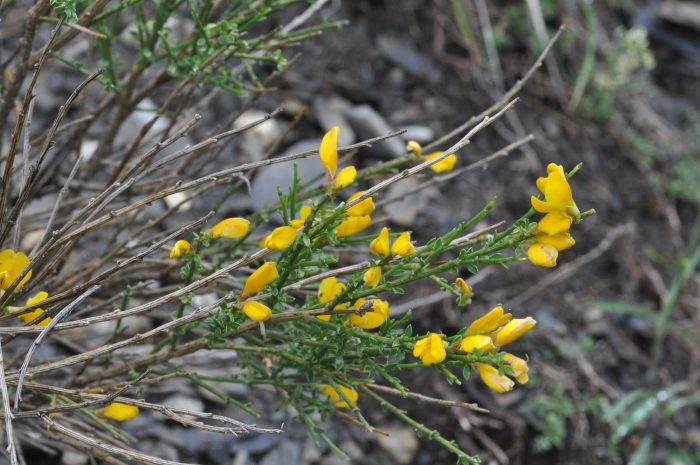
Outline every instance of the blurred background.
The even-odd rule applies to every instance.
[[[416,284],[405,295],[391,297],[395,315],[413,309],[414,334],[437,328],[452,334],[499,303],[519,317],[534,315],[538,327],[517,343],[517,352],[529,354],[530,382],[506,395],[495,395],[476,379],[454,386],[427,370],[407,374],[403,382],[414,391],[441,398],[474,402],[491,411],[490,415],[399,401],[400,407],[490,465],[700,464],[700,394],[698,390],[700,353],[700,91],[700,1],[567,0],[329,0],[316,15],[318,21],[348,21],[289,50],[286,57],[300,56],[235,124],[242,125],[281,105],[285,109],[280,118],[250,131],[231,145],[230,157],[235,163],[252,159],[277,139],[296,116],[300,118],[280,149],[292,153],[316,147],[322,133],[339,123],[342,145],[405,128],[407,133],[359,154],[358,168],[403,155],[407,139],[428,144],[492,105],[522,78],[561,26],[566,26],[554,47],[519,93],[520,99],[513,110],[460,151],[460,166],[475,162],[519,140],[520,147],[476,170],[411,195],[404,195],[420,178],[395,185],[379,211],[392,225],[413,230],[418,245],[476,213],[495,195],[499,200],[484,226],[503,220],[513,221],[529,208],[535,180],[551,161],[570,169],[581,161],[584,168],[570,181],[580,210],[594,208],[598,213],[573,229],[577,246],[561,255],[558,267],[547,271],[525,262],[508,268],[484,267],[472,281],[476,296],[466,310],[430,282]],[[345,463],[328,450],[314,448],[304,428],[283,412],[271,413],[270,423],[285,422],[286,435],[248,436],[235,440],[208,432],[173,430],[146,417],[124,427],[127,432],[145,439],[137,447],[173,460],[225,465],[276,464],[333,465]],[[328,434],[356,463],[419,465],[454,463],[449,453],[371,405],[367,418],[392,436],[373,435],[338,419],[328,423]],[[75,72],[50,60],[51,81],[38,89],[35,123],[40,128],[75,85]],[[289,183],[289,176],[277,167],[260,170],[252,182],[252,198],[242,192],[230,209],[237,214],[256,211],[277,199],[270,185]],[[0,34],[4,56],[10,56],[23,23],[11,20],[26,11],[22,4],[4,1]],[[200,127],[213,127],[225,116],[243,108],[240,97],[227,93],[207,102]],[[216,398],[177,384],[174,392],[162,391],[188,407],[217,403]],[[261,27],[284,25],[305,9],[297,5]],[[121,54],[137,53],[128,33],[121,34]],[[302,162],[299,170],[313,176],[320,167]],[[194,217],[209,207],[205,198],[189,212]],[[62,464],[83,465],[82,458],[63,455]],[[172,30],[193,28],[185,14]],[[254,397],[256,393],[243,390],[235,395]],[[171,227],[185,217],[174,216]]]

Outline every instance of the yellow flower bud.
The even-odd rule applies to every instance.
[[[407,151],[413,153],[417,160],[422,154],[422,148],[420,144],[416,141],[412,140],[407,143],[406,148]]]
[[[320,160],[326,170],[328,179],[333,181],[337,168],[338,158],[337,147],[339,132],[339,126],[333,126],[324,136],[320,145],[319,154]]]
[[[297,236],[297,230],[290,226],[283,226],[276,228],[265,238],[264,243],[266,247],[272,250],[282,250],[288,248],[295,240]]]
[[[481,363],[475,363],[474,365],[483,381],[489,388],[498,393],[504,393],[513,389],[515,383],[508,377],[500,374],[496,368],[490,365]]]
[[[496,344],[500,346],[506,345],[512,343],[535,326],[537,321],[531,317],[527,317],[523,319],[514,319],[509,322],[501,329],[500,329],[496,335]]]
[[[402,232],[399,236],[394,242],[391,248],[391,253],[394,255],[406,256],[411,254],[415,251],[415,247],[411,242],[411,236],[410,232]]]
[[[191,249],[191,246],[189,242],[185,240],[178,240],[171,249],[169,257],[174,259],[180,257],[181,255],[190,253]]]
[[[310,207],[306,206],[302,206],[300,209],[300,218],[298,219],[291,220],[290,223],[293,228],[298,229],[305,225],[305,221],[312,211]]]
[[[388,302],[381,300],[373,300],[373,309],[364,313],[363,315],[355,314],[350,314],[350,324],[364,329],[374,329],[382,325],[389,317],[390,312]],[[359,299],[354,303],[353,308],[359,309],[367,302],[363,299]]]
[[[426,337],[421,339],[416,342],[413,351],[413,357],[420,358],[422,363],[427,366],[439,363],[445,360],[446,356],[446,352],[442,337],[440,334],[431,333]]]
[[[118,421],[125,421],[130,420],[134,418],[139,415],[139,410],[137,406],[116,402],[112,402],[103,409],[101,410],[100,414],[105,417],[111,419]]]
[[[30,323],[43,314],[44,314],[44,310],[40,308],[36,308],[36,309],[30,312],[19,315],[17,316],[21,319],[26,323]],[[44,300],[48,297],[48,293],[44,291],[39,291],[35,296],[28,299],[27,300],[24,307],[28,307],[36,304]],[[48,317],[35,324],[38,326],[46,326],[52,321],[52,317]]]
[[[527,362],[523,359],[513,355],[514,354],[506,353],[504,356],[504,360],[508,362],[513,370],[516,381],[521,384],[526,384],[528,381],[528,367]]]
[[[236,238],[240,238],[246,235],[248,231],[250,223],[249,221],[243,218],[234,217],[225,219],[216,224],[211,230],[211,234],[213,238],[217,238],[222,237],[231,239]]]
[[[542,234],[537,234],[535,237],[535,241],[538,243],[548,245],[554,247],[558,251],[562,251],[570,248],[574,246],[576,242],[572,236],[567,232],[563,232],[554,235]]]
[[[553,211],[546,214],[538,223],[538,230],[543,233],[549,235],[553,235],[568,232],[573,220],[570,215],[560,211]]]
[[[528,258],[534,265],[550,268],[555,267],[557,263],[558,253],[557,249],[551,245],[540,243],[536,243],[531,245],[527,251]]]
[[[259,293],[264,288],[270,283],[279,277],[279,276],[275,261],[267,261],[248,277],[245,284],[242,292],[242,296],[245,296]]]
[[[371,196],[348,208],[345,212],[345,216],[363,216],[371,214],[375,209],[372,197]],[[359,191],[350,196],[347,202],[349,202],[361,196],[366,191]]]
[[[382,275],[382,271],[381,267],[378,266],[369,268],[363,275],[363,280],[366,286],[370,288],[376,287],[379,283],[380,279]]]
[[[468,353],[471,353],[478,349],[485,353],[495,348],[493,341],[490,337],[483,335],[474,335],[465,337],[461,342],[460,347],[461,351]]]
[[[371,218],[368,214],[364,216],[352,216],[348,217],[338,225],[335,229],[336,236],[340,238],[356,234],[362,231],[368,227],[371,223]]]
[[[430,169],[437,173],[444,173],[452,171],[456,163],[457,159],[456,155],[452,154],[439,161],[430,166]],[[441,151],[424,156],[425,161],[434,159],[442,155],[444,153]]]
[[[29,264],[30,260],[23,252],[16,252],[11,249],[7,249],[0,252],[0,289],[8,290],[15,281]],[[22,280],[18,284],[14,290],[19,291],[26,282],[31,278],[32,270],[29,270]]]
[[[247,301],[242,305],[242,310],[251,320],[260,321],[265,321],[269,320],[272,314],[272,310],[267,306],[257,301]]]
[[[339,384],[338,386],[343,395],[351,402],[351,406],[345,401],[332,385],[320,385],[321,390],[324,394],[328,395],[334,405],[339,408],[348,409],[355,406],[359,397],[357,391],[351,388]]]
[[[471,303],[471,299],[473,295],[473,289],[465,280],[460,277],[455,279],[455,283],[460,290],[460,294],[459,303],[461,305],[465,305]]]
[[[386,257],[389,253],[390,249],[389,244],[389,231],[387,227],[383,227],[379,235],[375,239],[370,242],[370,249],[376,254],[381,257]]]
[[[342,189],[353,183],[357,175],[357,169],[353,166],[348,166],[339,171],[333,183],[333,189],[338,190]]]
[[[468,335],[479,334],[487,334],[492,332],[511,320],[512,314],[508,313],[504,313],[504,310],[502,306],[495,306],[490,312],[473,322],[469,327],[466,334]]]

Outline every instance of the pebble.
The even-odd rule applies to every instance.
[[[424,79],[432,83],[438,82],[441,75],[437,72],[438,68],[429,57],[418,50],[412,41],[389,36],[381,36],[377,42],[377,47],[380,53],[391,62],[399,66],[413,75]]]
[[[280,436],[275,434],[258,434],[254,435],[245,435],[229,440],[228,451],[232,454],[236,454],[240,452],[245,452],[252,454],[262,453],[271,449],[280,441]]]
[[[315,97],[312,103],[313,110],[320,124],[324,131],[328,131],[332,127],[338,125],[340,129],[338,142],[339,146],[351,145],[356,142],[357,138],[344,113],[351,106],[350,102],[340,97],[335,96],[333,97]]]
[[[401,138],[406,141],[414,140],[422,144],[430,143],[434,138],[434,131],[430,127],[419,125],[409,125],[401,127],[407,132],[401,135]]]
[[[274,164],[260,169],[252,183],[251,193],[253,208],[259,211],[278,202],[277,187],[279,187],[283,193],[287,193],[293,181],[294,175],[294,162],[298,165],[298,175],[302,183],[306,183],[315,177],[323,174],[323,167],[315,154],[308,157],[287,162]],[[318,150],[320,139],[304,139],[294,144],[286,150],[285,155],[303,152],[310,150]]]
[[[283,130],[281,123],[272,118],[244,131],[240,136],[240,148],[251,161],[256,161],[261,160],[267,147],[275,141],[281,134]],[[252,109],[245,112],[235,120],[233,125],[235,129],[239,129],[245,126],[253,123],[265,117],[268,113],[264,111],[256,109]]]
[[[301,447],[298,442],[284,441],[275,449],[264,456],[259,465],[269,465],[292,464],[298,464],[301,456]]]
[[[345,114],[350,124],[357,134],[360,139],[368,139],[388,134],[394,131],[382,116],[369,105],[364,104],[351,107],[346,110]],[[373,144],[368,150],[372,154],[383,157],[392,158],[399,157],[405,153],[405,147],[402,141],[397,138],[391,138]]]
[[[432,199],[439,196],[439,191],[433,186],[432,186],[417,192],[406,195],[400,200],[389,203],[382,207],[385,214],[389,216],[393,222],[403,226],[409,226],[414,225],[415,221],[419,214],[423,214],[427,211]],[[407,178],[395,184],[388,189],[385,198],[389,199],[403,196],[421,182],[413,178]]]
[[[184,395],[180,394],[175,394],[166,398],[163,402],[164,405],[175,408],[192,411],[200,412],[204,412],[205,410],[204,402],[198,398]]]
[[[378,435],[379,445],[390,455],[397,465],[406,465],[411,462],[418,448],[419,442],[415,432],[411,427],[402,427],[398,426],[396,427],[383,428],[389,433],[389,436]]]
[[[69,449],[63,451],[61,459],[62,464],[67,465],[83,465],[87,464],[89,459],[87,455],[81,452],[76,451]]]

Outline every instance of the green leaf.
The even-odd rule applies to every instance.
[[[621,417],[620,421],[614,430],[611,439],[612,443],[617,443],[629,434],[633,429],[637,427],[655,410],[658,405],[658,401],[656,396],[649,396],[636,403]]]
[[[672,449],[669,455],[668,461],[668,465],[692,465],[697,464],[690,453],[685,448],[677,447]]]
[[[463,368],[462,373],[464,380],[467,381],[470,379],[471,373],[471,366],[469,365],[465,365]]]

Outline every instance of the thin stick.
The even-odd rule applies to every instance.
[[[397,389],[381,385],[370,383],[368,383],[363,385],[373,390],[389,394],[406,398],[406,397],[432,404],[451,407],[458,407],[482,413],[490,413],[490,411],[480,407],[474,403],[467,403],[436,398],[413,392],[409,392],[403,393]]]
[[[2,394],[2,401],[6,435],[8,443],[7,448],[8,453],[10,456],[11,465],[18,465],[17,455],[14,438],[13,423],[12,425],[13,415],[10,406],[10,401],[5,377],[4,360],[2,350],[2,340],[0,337],[0,390]]]
[[[34,352],[46,336],[60,320],[69,314],[81,303],[89,296],[99,289],[101,286],[93,286],[59,312],[33,342],[26,355],[19,373],[15,396],[15,409],[19,409],[19,404],[21,400],[22,385],[31,359]]]

